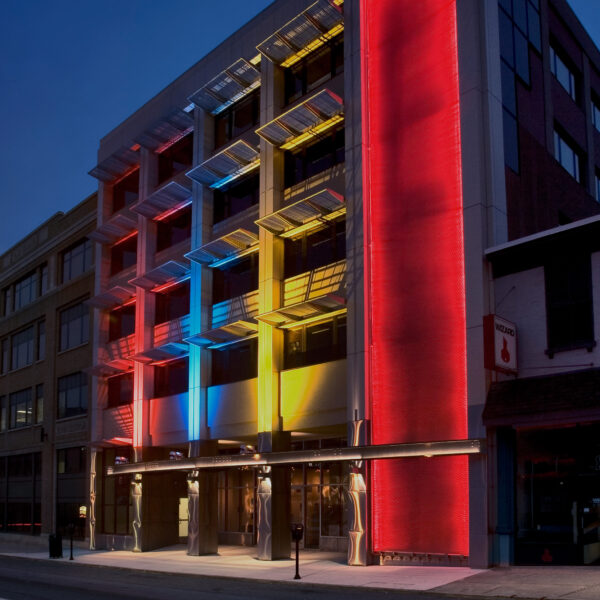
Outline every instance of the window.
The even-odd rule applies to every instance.
[[[11,339],[12,353],[12,363],[11,368],[14,370],[33,364],[34,340],[34,327],[31,326],[13,335]]]
[[[28,426],[33,423],[33,411],[32,392],[31,387],[11,394],[9,398],[9,428],[14,429]]]
[[[43,415],[44,393],[43,384],[38,384],[36,387],[35,417],[35,423],[39,424],[43,422]]]
[[[259,121],[260,101],[260,92],[257,90],[252,92],[245,98],[215,116],[214,124],[215,128],[215,148],[219,148],[228,142],[249,130],[258,125]]]
[[[3,316],[6,316],[12,312],[12,286],[3,289]]]
[[[87,460],[87,454],[86,447],[77,447],[73,448],[62,449],[57,451],[57,470],[58,474],[78,474],[86,472]]]
[[[340,315],[330,320],[286,330],[284,334],[284,368],[289,369],[341,359],[346,356],[346,315]]]
[[[216,224],[245,210],[259,203],[259,176],[256,174],[239,180],[225,190],[215,190],[213,194],[213,222]]]
[[[294,153],[286,151],[284,162],[284,184],[286,188],[292,186],[343,162],[345,157],[344,140],[344,128],[323,135],[320,140]]]
[[[591,116],[592,122],[595,128],[600,132],[600,101],[596,100],[597,99],[592,99],[591,104]]]
[[[566,252],[556,256],[544,266],[545,276],[547,320],[548,353],[551,357],[556,351],[585,347],[589,350],[594,346],[592,284],[591,279],[591,264],[589,252],[579,251]]]
[[[38,322],[37,337],[37,360],[40,361],[45,359],[46,338],[45,321]]]
[[[191,206],[187,206],[166,218],[157,222],[157,252],[173,246],[190,238],[191,234]]]
[[[48,267],[45,263],[40,270],[40,284],[39,295],[41,296],[45,294],[48,290]]]
[[[37,296],[37,272],[35,271],[16,281],[14,288],[14,309],[17,310],[33,302]]]
[[[216,268],[212,269],[213,277],[213,303],[218,303],[244,294],[258,289],[258,254],[254,253],[227,265],[227,267],[222,269]]]
[[[110,275],[112,276],[136,264],[137,258],[137,233],[131,236],[111,247],[110,252]]]
[[[561,165],[576,181],[581,182],[580,171],[580,158],[576,150],[555,130],[554,133],[554,144],[555,158]]]
[[[212,366],[211,385],[220,385],[253,378],[257,377],[258,367],[258,352],[257,339],[253,338],[230,345],[220,350],[213,350],[211,355],[212,361]]]
[[[60,312],[60,337],[59,350],[62,351],[79,346],[88,342],[89,338],[89,307],[82,302]]]
[[[218,532],[225,532],[252,533],[254,529],[256,483],[255,482],[255,470],[233,469],[218,471]]]
[[[135,303],[134,303],[112,310],[109,314],[109,334],[108,341],[113,341],[123,337],[129,336],[135,332],[135,313],[136,307]]]
[[[1,355],[0,370],[1,368],[0,374],[4,375],[8,372],[9,368],[9,356],[10,358],[9,349],[9,338],[4,338],[1,343]]]
[[[322,228],[295,239],[286,239],[284,243],[284,277],[287,278],[345,259],[346,255],[345,238],[345,219],[342,218],[329,223]]]
[[[132,524],[131,513],[131,496],[130,492],[131,482],[131,476],[126,474],[106,477],[102,489],[102,512],[103,518],[101,522],[103,529],[103,533],[114,534],[126,534],[131,533]],[[126,446],[115,448],[105,449],[102,455],[104,468],[114,465],[117,456],[129,459],[131,455],[131,448]]]
[[[63,377],[58,378],[58,418],[65,418],[87,413],[87,398],[88,392],[87,379],[87,375],[81,372],[77,372]]]
[[[113,376],[108,379],[108,393],[107,408],[111,408],[123,405],[127,405],[133,403],[133,372]]]
[[[6,396],[0,396],[0,432],[7,430],[7,411]],[[0,467],[0,479],[2,476],[2,471]],[[1,468],[1,463],[0,466]]]
[[[189,279],[180,284],[172,286],[163,292],[155,293],[156,304],[155,325],[173,320],[188,314],[190,309],[190,288]]]
[[[344,49],[343,42],[343,35],[338,35],[324,46],[313,52],[299,62],[285,70],[285,105],[290,104],[302,96],[313,90],[342,72],[344,63],[343,58]]]
[[[66,282],[84,273],[90,269],[92,265],[92,242],[88,239],[84,239],[62,252],[62,283]]]
[[[159,185],[181,172],[191,167],[193,162],[193,131],[177,141],[158,155],[158,185]]]
[[[597,201],[600,202],[600,175],[597,171],[595,174],[595,196]]]
[[[553,46],[550,46],[550,69],[552,73],[574,101],[577,101],[576,86],[576,78],[574,72],[569,68],[565,62],[559,55]]]
[[[158,398],[184,393],[188,391],[188,358],[178,360],[174,360],[162,366],[155,366],[154,371],[154,396]]]
[[[139,168],[135,170],[113,185],[113,196],[112,213],[116,212],[127,206],[131,206],[138,200],[139,194]]]

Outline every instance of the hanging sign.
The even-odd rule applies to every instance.
[[[515,324],[496,315],[488,315],[484,317],[484,358],[485,368],[506,373],[517,373],[517,333]]]

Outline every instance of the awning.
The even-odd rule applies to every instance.
[[[245,229],[237,229],[214,240],[186,254],[185,257],[195,262],[213,267],[221,266],[226,261],[236,259],[258,250],[258,235]]]
[[[260,71],[249,62],[244,59],[240,59],[211,80],[204,86],[188,97],[189,101],[208,112],[215,115],[245,96],[260,85]]]
[[[127,284],[121,284],[108,289],[101,293],[94,296],[87,300],[87,304],[95,308],[108,309],[124,304],[135,296],[135,288]]]
[[[91,240],[104,244],[113,244],[122,239],[132,232],[137,229],[138,223],[138,216],[128,208],[124,208],[112,215],[109,219],[88,235]]]
[[[346,213],[344,197],[329,189],[325,189],[316,193],[255,221],[260,226],[276,236],[289,237],[318,225],[324,221],[330,221]]]
[[[257,319],[270,325],[277,327],[299,322],[339,310],[345,306],[346,300],[342,296],[334,294],[327,294],[301,302],[280,308],[257,316]]]
[[[153,219],[166,212],[177,208],[187,203],[191,202],[191,190],[189,185],[184,185],[175,181],[170,181],[150,195],[144,200],[132,207],[133,211],[148,218]],[[187,179],[185,183],[189,184]]]
[[[193,117],[182,109],[176,109],[169,115],[154,122],[151,126],[138,136],[136,137],[135,141],[144,147],[154,151],[159,151],[166,146],[170,145],[188,133],[193,129]]]
[[[301,145],[327,130],[343,120],[343,100],[328,89],[324,89],[274,119],[270,122],[256,130],[257,134],[271,144],[285,150]]]
[[[189,266],[178,262],[170,260],[138,277],[130,280],[130,284],[144,289],[148,291],[151,291],[158,287],[171,282],[174,282],[187,276],[190,271]]]
[[[153,348],[144,351],[132,356],[132,360],[149,365],[164,362],[178,358],[187,356],[189,352],[189,347],[187,343],[172,342]]]
[[[106,183],[111,183],[120,178],[139,165],[140,157],[139,152],[129,147],[123,147],[104,160],[98,163],[99,164],[87,173],[93,177]]]
[[[211,349],[215,349],[219,346],[229,344],[244,339],[249,339],[256,336],[258,332],[258,326],[255,320],[239,320],[208,331],[188,337],[185,341],[191,344]]]
[[[243,175],[259,167],[260,161],[260,156],[258,150],[243,140],[239,140],[222,150],[187,173],[188,177],[197,182],[212,188],[218,188]]]
[[[537,377],[524,378],[492,383],[488,393],[485,408],[483,412],[483,421],[486,426],[539,425],[554,423],[572,423],[584,420],[600,420],[600,369],[595,368]]]
[[[343,30],[343,14],[340,6],[341,2],[334,0],[318,0],[256,47],[260,52],[275,64],[285,67],[290,66]]]

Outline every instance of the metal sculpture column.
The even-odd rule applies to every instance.
[[[200,502],[199,493],[199,475],[196,470],[188,474],[187,480],[188,502],[188,526],[187,555],[196,556],[200,555],[199,532],[199,506]]]
[[[134,542],[133,552],[142,552],[142,473],[136,473],[133,478],[132,485],[133,516],[132,523]]]

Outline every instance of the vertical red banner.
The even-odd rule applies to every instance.
[[[368,406],[373,444],[460,439],[467,438],[466,341],[459,93],[455,0],[361,0],[361,30],[364,208],[366,236],[365,259],[368,355],[366,364],[370,397]],[[435,457],[374,462],[371,470],[373,550],[468,555],[468,465],[466,457]]]

